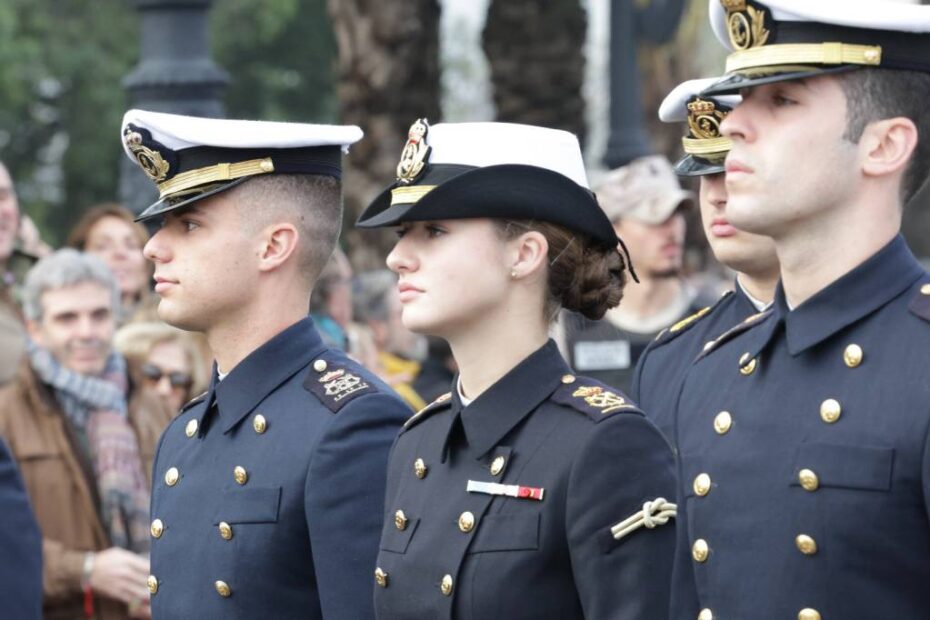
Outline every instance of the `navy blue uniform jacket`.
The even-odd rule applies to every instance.
[[[389,449],[410,409],[374,376],[340,352],[326,348],[308,317],[287,329],[248,356],[219,383],[215,376],[208,393],[183,410],[163,434],[153,466],[152,531],[152,609],[154,618],[325,618],[329,620],[361,620],[372,617],[371,575],[375,565],[384,499],[385,471]]]
[[[757,312],[757,310],[738,283],[734,283],[735,290],[727,293],[714,305],[701,311],[663,331],[646,349],[637,363],[630,396],[670,441],[674,437],[674,416],[678,395],[687,370],[706,345],[715,338]]]
[[[930,619],[930,324],[930,280],[899,236],[862,264],[789,312],[782,290],[778,290],[772,311],[732,329],[698,359],[687,375],[677,409],[678,443],[682,473],[679,506],[679,544],[676,556],[675,619],[758,620]]]
[[[40,531],[31,509],[28,498],[16,465],[5,443],[0,439],[0,618],[11,620],[30,620],[41,618],[42,594],[42,545]]]
[[[674,494],[674,461],[671,449],[656,428],[624,396],[593,380],[573,376],[551,340],[464,408],[458,396],[444,396],[409,421],[393,448],[389,469],[385,521],[375,585],[376,614],[382,620],[598,619],[661,620],[667,615],[674,540],[674,521],[648,529],[642,528],[617,541],[610,527],[641,510],[645,502]],[[468,481],[532,487],[542,498],[520,497],[467,491]]]

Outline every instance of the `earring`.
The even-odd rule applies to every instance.
[[[510,277],[513,279],[517,278],[518,274],[516,270],[517,269],[512,269],[510,273]]]

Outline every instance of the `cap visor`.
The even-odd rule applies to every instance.
[[[202,199],[212,196],[236,186],[253,177],[248,176],[232,180],[227,183],[213,187],[209,190],[201,193],[193,194],[180,200],[171,202],[167,199],[162,199],[154,203],[144,210],[139,216],[135,218],[134,222],[144,222],[166,214],[171,211],[182,208]]]
[[[680,176],[693,177],[723,173],[725,170],[724,160],[717,163],[713,163],[693,156],[689,154],[679,160],[674,167],[675,173]]]
[[[716,82],[701,92],[701,96],[712,96],[738,94],[741,89],[767,84],[808,78],[860,69],[861,65],[842,65],[833,67],[803,67],[799,66],[783,67],[774,67],[731,74]]]

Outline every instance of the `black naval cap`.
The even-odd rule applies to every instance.
[[[704,91],[705,96],[736,92],[741,88],[869,67],[930,72],[930,7],[887,1],[809,0],[710,0],[710,24],[721,43],[732,51],[726,62],[726,77]]]
[[[682,138],[682,143],[685,154],[673,167],[678,175],[691,177],[722,173],[725,168],[725,159],[731,147],[732,141],[721,134],[720,126],[727,115],[741,100],[740,95],[722,95],[715,97],[700,95],[702,91],[718,81],[719,77],[689,80],[681,83],[666,96],[659,108],[659,118],[664,122],[687,122],[688,135]]]
[[[362,130],[355,126],[343,126],[205,118],[153,112],[133,108],[124,115],[121,132],[121,139],[127,156],[142,169],[159,189],[159,200],[140,213],[137,222],[154,218],[240,184],[256,175],[279,174],[317,174],[341,178],[341,157],[348,147],[362,138]]]
[[[569,132],[527,125],[488,122],[472,123],[443,123],[430,127],[426,119],[418,119],[410,128],[394,182],[365,209],[357,223],[360,228],[393,226],[404,222],[449,219],[490,218],[547,221],[586,235],[608,247],[616,247],[619,241],[612,225],[590,191],[577,138]]]

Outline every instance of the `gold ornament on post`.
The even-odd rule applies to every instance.
[[[427,162],[431,149],[426,143],[426,139],[429,129],[428,120],[425,118],[415,120],[408,132],[408,139],[403,149],[396,171],[397,181],[406,185],[413,183],[422,172]]]

